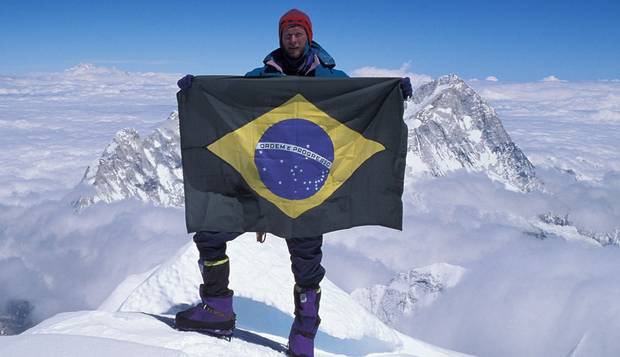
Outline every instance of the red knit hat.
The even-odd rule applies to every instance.
[[[308,38],[308,42],[311,43],[313,38],[312,25],[311,21],[307,14],[297,9],[292,9],[287,12],[280,18],[279,25],[279,36],[281,39],[282,32],[287,28],[291,26],[300,26],[304,28],[306,32]]]

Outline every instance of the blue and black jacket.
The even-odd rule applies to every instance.
[[[312,41],[307,55],[309,64],[304,72],[300,74],[304,76],[325,77],[349,77],[344,71],[334,69],[336,64],[333,58],[317,43]],[[283,50],[278,48],[265,57],[263,61],[264,65],[249,72],[244,76],[249,77],[270,77],[285,76],[284,65]]]

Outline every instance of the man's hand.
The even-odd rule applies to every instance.
[[[178,87],[182,90],[186,90],[190,88],[191,87],[194,76],[189,74],[187,74],[187,75],[181,78],[177,83]]]
[[[405,100],[411,97],[413,93],[412,88],[411,82],[409,77],[402,77],[400,81],[400,87],[402,91]]]

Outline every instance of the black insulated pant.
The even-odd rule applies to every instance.
[[[291,262],[291,268],[297,285],[303,288],[318,288],[320,282],[323,278],[325,274],[325,269],[321,266],[322,254],[321,248],[323,240],[322,236],[286,239]],[[195,234],[193,239],[196,244],[200,254],[200,259],[204,261],[220,261],[226,258],[226,243],[237,237],[242,233],[202,231]],[[214,269],[210,271],[211,275],[208,280],[214,285],[208,288],[212,291],[227,291],[229,269]]]

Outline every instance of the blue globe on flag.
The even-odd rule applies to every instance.
[[[334,158],[334,149],[332,141],[326,132],[318,125],[308,120],[297,118],[293,118],[280,121],[267,129],[257,144],[254,161],[262,181],[273,194],[286,199],[295,200],[301,200],[310,197],[320,190],[328,177]]]

